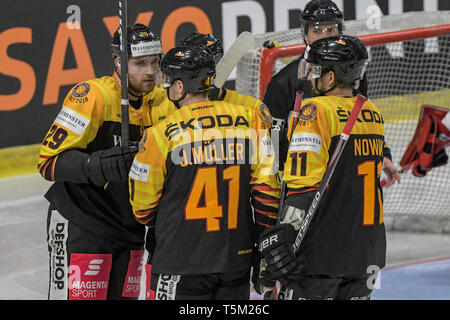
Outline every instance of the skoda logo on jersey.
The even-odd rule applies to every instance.
[[[313,104],[307,104],[301,108],[299,118],[305,121],[312,119],[316,114],[317,110],[317,109],[315,105]]]
[[[238,127],[242,126],[246,127],[250,127],[248,120],[244,116],[238,115],[235,119],[231,115],[223,114],[213,115],[215,116],[210,115],[181,121],[178,123],[168,123],[165,132],[165,136],[171,139],[175,136],[179,134],[188,130],[192,130],[211,129],[217,127]],[[211,107],[209,106],[202,106],[205,107]]]
[[[72,96],[76,98],[82,98],[87,95],[90,89],[90,87],[88,83],[84,82],[79,84],[73,89],[72,94]]]

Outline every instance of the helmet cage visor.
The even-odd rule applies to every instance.
[[[321,78],[320,77],[322,74],[322,66],[307,61],[306,59],[302,58],[299,63],[297,77],[301,80],[307,80],[310,74],[313,79]]]
[[[366,69],[367,69],[368,61],[365,61],[362,67],[360,67],[359,72],[359,74],[357,74],[357,80],[359,80],[363,79]]]
[[[162,73],[162,82],[163,86],[165,89],[170,88],[172,84],[173,84],[176,79],[172,77],[169,75]]]
[[[325,33],[338,35],[340,32],[340,28],[338,23],[332,22],[314,22],[309,24],[309,29],[311,29],[313,33],[320,34]]]

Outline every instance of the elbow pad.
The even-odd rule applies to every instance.
[[[70,149],[60,153],[57,157],[55,163],[54,169],[54,173],[55,181],[64,181],[76,183],[88,183],[87,164],[87,160],[90,156],[86,153],[85,153],[78,149]]]

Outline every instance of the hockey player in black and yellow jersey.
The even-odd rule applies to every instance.
[[[379,180],[382,170],[384,139],[384,120],[378,108],[369,100],[364,105],[323,197],[295,257],[291,246],[301,221],[308,210],[318,186],[324,175],[328,163],[356,99],[352,94],[353,84],[363,76],[368,57],[366,47],[356,38],[341,35],[318,40],[308,47],[300,66],[300,75],[311,82],[314,97],[303,101],[298,122],[293,132],[283,177],[287,183],[288,195],[281,214],[281,224],[264,232],[260,240],[260,246],[272,275],[286,285],[283,297],[287,299],[366,299],[370,297],[377,271],[385,266],[386,238],[383,220],[383,195]]]
[[[300,57],[291,62],[273,76],[268,86],[263,100],[270,110],[273,117],[274,128],[273,133],[274,137],[276,131],[281,132],[279,142],[280,168],[283,168],[286,159],[288,143],[284,133],[286,129],[288,118],[294,104],[295,96],[295,92],[299,91],[303,92],[303,98],[310,98],[312,93],[311,84],[306,80],[298,78],[298,70],[300,61],[303,56]],[[342,34],[343,28],[343,20],[344,14],[334,2],[330,0],[311,0],[305,6],[302,12],[300,22],[300,27],[302,38],[306,45],[310,45],[315,41],[326,37],[335,36]],[[396,182],[400,182],[400,176],[395,170],[390,149],[385,143],[384,151],[383,170],[388,176],[387,182],[385,188],[389,187]],[[368,87],[367,78],[365,75],[354,88],[352,93],[356,96],[359,93],[368,97]]]
[[[260,100],[252,96],[248,96],[240,93],[234,90],[222,88],[213,87],[209,92],[208,98],[212,101],[224,101],[233,104],[246,106],[255,109],[263,120],[272,126],[272,117],[268,107]],[[223,56],[224,50],[221,41],[211,34],[205,34],[194,32],[185,36],[180,43],[180,45],[193,46],[202,46],[209,50],[213,56],[216,64],[216,66]]]
[[[130,199],[136,219],[149,227],[148,233],[153,236],[154,248],[151,253],[152,274],[151,285],[157,299],[249,299],[250,283],[250,271],[256,240],[262,230],[276,223],[280,188],[280,183],[274,173],[274,158],[267,126],[252,108],[219,101],[208,101],[208,91],[212,86],[215,73],[215,64],[210,53],[202,48],[181,46],[168,50],[161,63],[169,98],[180,108],[159,124],[146,130],[130,171]]]
[[[112,49],[116,72],[113,77],[106,76],[77,84],[66,96],[62,108],[44,139],[41,147],[38,167],[45,180],[55,181],[44,197],[50,202],[48,214],[48,245],[50,258],[49,299],[137,299],[139,295],[139,280],[141,272],[145,228],[134,219],[128,193],[128,172],[139,142],[145,129],[158,121],[158,117],[165,117],[175,107],[167,98],[165,90],[156,86],[156,76],[159,69],[161,50],[160,40],[144,25],[128,26],[129,60],[129,124],[130,140],[136,145],[126,152],[121,146],[121,106],[119,32],[116,32],[112,40]]]

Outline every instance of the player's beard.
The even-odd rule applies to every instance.
[[[131,75],[129,75],[129,89],[131,89],[132,93],[138,95],[142,94],[146,94],[150,92],[154,89],[156,85],[156,81],[154,78],[150,77],[140,77],[140,79],[137,79]]]

